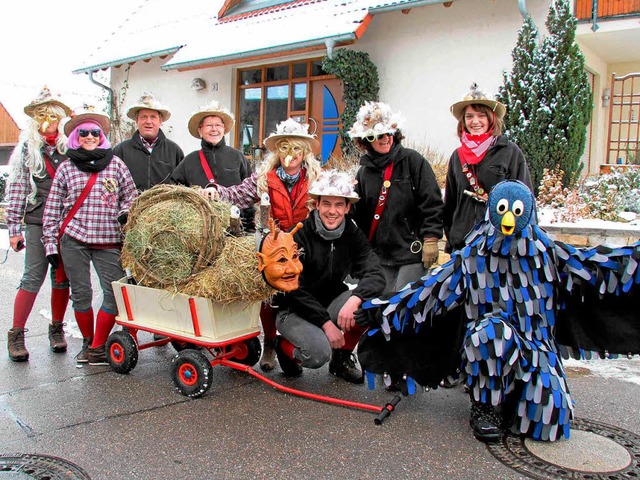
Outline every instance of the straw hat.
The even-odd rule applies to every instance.
[[[359,201],[359,196],[354,190],[355,181],[348,173],[335,170],[330,170],[321,172],[316,181],[314,181],[308,191],[308,195],[316,199],[321,196],[328,196],[343,197],[349,200],[350,204]]]
[[[111,124],[110,120],[107,115],[95,112],[93,107],[85,107],[76,113],[72,117],[64,126],[64,133],[68,137],[75,127],[87,121],[93,121],[99,124],[104,134],[106,135],[110,132]]]
[[[171,115],[170,111],[159,101],[155,97],[153,93],[147,92],[143,92],[136,102],[128,108],[126,115],[129,118],[135,121],[137,120],[137,115],[139,111],[145,109],[158,111],[161,116],[163,121],[167,121]]]
[[[198,129],[200,124],[203,119],[209,116],[216,116],[222,119],[225,127],[225,134],[229,132],[233,127],[235,120],[233,115],[227,108],[220,106],[218,102],[214,100],[208,104],[202,107],[191,116],[188,123],[188,129],[192,136],[199,139]]]
[[[372,138],[380,134],[388,133],[393,134],[397,131],[402,120],[401,114],[393,113],[389,105],[381,102],[366,102],[359,110],[356,116],[356,120],[348,133],[351,138]]]
[[[472,83],[470,92],[465,95],[462,100],[455,103],[450,107],[450,109],[455,118],[459,120],[462,116],[465,108],[469,105],[475,104],[479,104],[487,106],[494,112],[498,118],[502,119],[506,112],[505,106],[496,100],[488,98],[486,94],[478,89],[478,84]]]
[[[273,152],[275,151],[278,140],[285,138],[294,138],[306,141],[312,151],[317,151],[319,147],[319,143],[316,139],[314,135],[308,133],[309,125],[300,123],[290,118],[276,125],[276,131],[268,136],[264,141],[265,146],[268,150]]]
[[[37,108],[41,106],[46,104],[50,104],[58,106],[62,108],[65,112],[66,116],[71,116],[72,110],[59,99],[61,97],[58,95],[54,96],[48,87],[44,86],[41,91],[35,99],[31,101],[28,105],[24,107],[24,111],[29,117],[34,118]]]

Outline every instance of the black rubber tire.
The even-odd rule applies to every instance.
[[[108,337],[105,347],[107,360],[111,368],[116,372],[122,374],[127,374],[137,366],[138,356],[138,350],[137,345],[134,339],[128,331],[123,330],[114,332]]]
[[[259,338],[256,337],[245,340],[238,344],[234,344],[234,347],[240,347],[240,354],[230,358],[232,360],[244,365],[253,366],[259,361],[262,351],[262,347]]]
[[[203,395],[211,386],[211,378],[212,370],[211,363],[203,353],[199,351],[191,349],[185,349],[178,353],[172,360],[173,367],[172,376],[174,383],[179,391],[184,395],[193,398],[197,398]]]
[[[176,352],[180,352],[186,349],[195,349],[199,348],[196,345],[186,342],[178,340],[173,340],[169,342]]]

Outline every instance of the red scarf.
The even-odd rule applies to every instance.
[[[46,144],[50,146],[56,146],[56,142],[58,137],[58,133],[56,131],[56,133],[49,135],[43,135],[44,139]]]
[[[461,138],[461,145],[457,150],[462,165],[467,164],[474,165],[480,163],[495,140],[495,137],[489,132],[479,135],[472,135],[464,131]]]

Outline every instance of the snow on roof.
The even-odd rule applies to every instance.
[[[189,67],[267,53],[293,50],[306,47],[322,45],[327,41],[337,44],[355,41],[364,31],[370,14],[441,3],[447,0],[400,0],[394,1],[366,0],[326,0],[294,1],[218,20],[216,15],[224,1],[220,0],[209,1],[197,0],[155,0],[145,2],[117,29],[109,40],[92,54],[74,73],[94,71],[127,63],[175,54],[164,66],[165,70]]]

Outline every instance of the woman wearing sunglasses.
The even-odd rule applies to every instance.
[[[48,260],[61,276],[65,273],[69,280],[74,314],[83,338],[82,350],[77,356],[77,362],[93,365],[107,365],[104,343],[114,325],[117,310],[111,282],[125,276],[119,260],[122,243],[121,223],[125,223],[127,213],[133,200],[137,195],[135,184],[127,167],[121,159],[114,155],[109,141],[106,136],[111,128],[108,116],[92,112],[86,112],[75,116],[64,126],[67,140],[69,162],[65,162],[57,171],[45,208],[43,219],[43,241]],[[97,315],[95,330],[90,269],[91,264],[95,267],[102,288],[103,300]]]
[[[354,220],[368,237],[375,252],[379,256],[386,279],[386,291],[397,291],[408,283],[418,279],[438,260],[438,241],[442,236],[442,224],[443,206],[441,192],[430,164],[416,151],[403,147],[401,143],[403,136],[399,127],[400,117],[386,104],[379,102],[367,102],[360,109],[349,134],[363,154],[360,159],[360,167],[356,176],[356,191],[360,198],[354,213]]]
[[[235,204],[240,208],[249,208],[259,201],[262,193],[269,194],[271,206],[271,216],[283,231],[287,231],[306,218],[313,207],[313,201],[308,194],[308,186],[318,178],[321,166],[313,153],[319,149],[319,142],[308,131],[308,125],[299,123],[291,118],[277,124],[275,132],[264,140],[268,153],[258,170],[239,185],[230,187],[223,187],[219,185],[203,190],[203,194]],[[275,355],[274,344],[276,336],[275,311],[269,304],[263,304],[261,311],[261,318],[264,334],[264,347],[260,365],[264,371],[272,370],[275,365]]]

